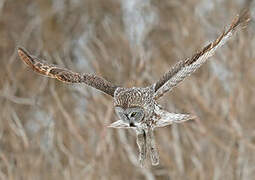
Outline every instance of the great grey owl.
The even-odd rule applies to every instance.
[[[250,17],[248,11],[243,11],[241,14],[236,16],[227,30],[222,32],[220,36],[216,40],[209,44],[200,51],[196,53],[191,57],[177,63],[155,83],[147,87],[140,87],[126,88],[117,86],[98,76],[91,74],[79,74],[63,68],[60,68],[54,65],[50,65],[43,61],[31,55],[22,48],[18,48],[18,53],[21,59],[31,68],[37,73],[69,83],[84,83],[101,91],[113,97],[114,108],[119,120],[111,124],[109,127],[116,128],[130,128],[134,129],[137,135],[137,142],[139,149],[139,161],[141,165],[144,165],[147,152],[149,152],[152,164],[156,166],[159,162],[159,157],[154,138],[153,130],[158,127],[162,127],[176,123],[180,123],[194,118],[194,116],[187,114],[180,114],[170,113],[164,110],[156,101],[158,99],[167,92],[172,90],[177,85],[198,68],[210,57],[215,53],[216,49],[224,45],[237,30],[245,27],[249,21]]]

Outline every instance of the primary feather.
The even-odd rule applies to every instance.
[[[169,71],[158,81],[154,84],[155,92],[154,99],[158,99],[160,97],[165,93],[169,91],[178,84],[200,67],[205,61],[215,53],[216,49],[217,49],[225,44],[238,29],[246,27],[250,19],[249,12],[247,11],[243,11],[240,15],[236,16],[232,22],[228,30],[223,32],[222,33],[216,40],[209,44],[200,51],[194,54],[192,57],[185,60],[179,62],[172,67],[170,71]]]
[[[61,68],[57,66],[52,64],[48,64],[48,63],[36,57],[32,56],[26,51],[22,48],[18,48],[18,53],[20,57],[21,60],[25,62],[28,66],[36,72],[40,74],[51,78],[55,78],[63,82],[70,83],[84,83],[101,91],[112,96],[113,98],[114,94],[114,93],[117,88],[117,87],[106,80],[100,77],[93,74],[84,73],[82,74],[76,73],[64,68]]]

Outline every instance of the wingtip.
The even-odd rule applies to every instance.
[[[27,64],[27,65],[32,66],[34,62],[33,58],[32,58],[28,52],[28,51],[25,50],[25,48],[19,47],[18,46],[17,51],[19,56],[21,60]]]
[[[27,51],[22,47],[17,47],[18,54],[19,53],[25,53]]]
[[[112,126],[113,125],[109,125],[105,127],[110,128],[116,128]]]
[[[197,116],[195,115],[190,114],[189,117],[190,115],[189,119],[192,120],[196,120],[197,118]]]
[[[232,22],[231,27],[231,29],[235,29],[238,26],[242,28],[246,28],[248,24],[251,19],[250,12],[248,9],[243,9],[234,19]]]
[[[24,51],[24,48],[20,46],[18,46],[17,49],[19,51]]]
[[[241,12],[239,14],[240,19],[242,19],[246,21],[248,20],[249,21],[251,17],[250,11],[248,9],[245,9],[241,10]]]
[[[24,58],[22,57],[29,56],[28,52],[23,48],[22,47],[18,47],[17,50],[18,54],[21,58],[22,59]]]
[[[251,15],[249,10],[247,9],[245,9],[241,11],[240,16],[241,26],[244,28],[247,26],[251,19]]]

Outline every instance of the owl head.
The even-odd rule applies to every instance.
[[[144,126],[146,122],[151,116],[153,112],[155,102],[153,98],[153,88],[151,87],[141,88],[137,88],[133,87],[135,88],[117,88],[114,94],[114,105],[115,111],[117,115],[120,120],[117,121],[110,125],[110,127],[121,128],[133,128],[140,127]]]

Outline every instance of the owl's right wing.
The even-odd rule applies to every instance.
[[[250,19],[249,13],[248,11],[244,11],[234,19],[231,24],[227,31],[224,31],[216,40],[209,44],[200,51],[194,54],[192,57],[185,60],[179,62],[175,65],[166,73],[154,84],[155,93],[153,98],[157,99],[176,86],[188,76],[190,75],[196,70],[204,63],[205,63],[207,59],[213,55],[214,55],[215,51],[226,43],[232,36],[236,31],[242,28],[246,27],[246,26]]]
[[[18,48],[18,54],[21,60],[27,64],[32,70],[40,74],[51,78],[55,78],[63,82],[70,83],[84,83],[105,93],[109,95],[114,96],[114,93],[117,88],[117,86],[116,86],[104,79],[93,74],[89,74],[87,73],[81,74],[70,71],[70,70],[58,67],[55,65],[49,64],[46,62],[38,58],[31,55],[25,50],[22,48]]]

